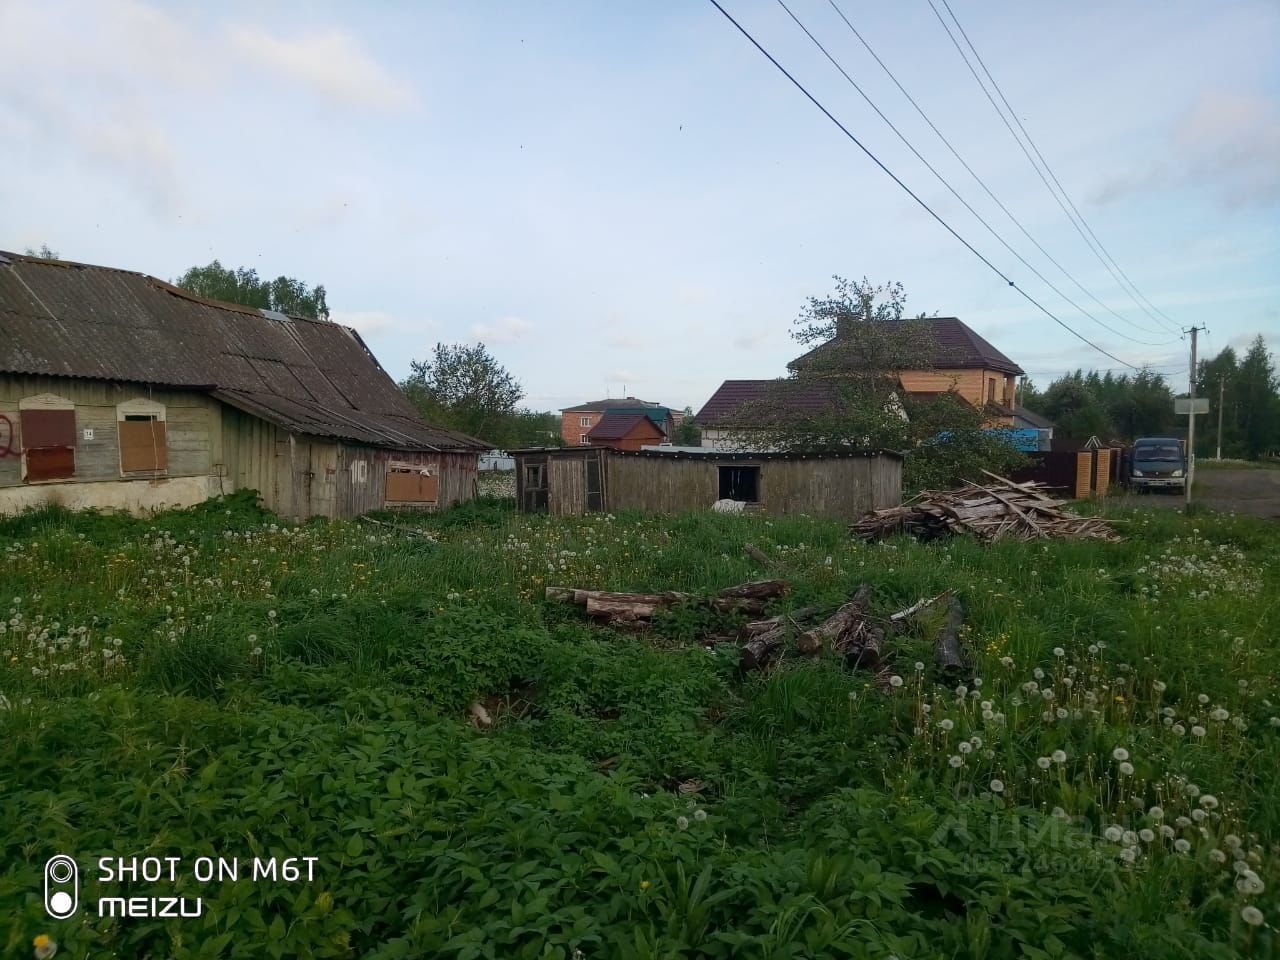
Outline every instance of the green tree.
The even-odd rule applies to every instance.
[[[1025,460],[999,433],[983,429],[988,414],[952,393],[929,397],[902,393],[899,380],[902,371],[928,369],[938,348],[923,315],[906,318],[904,287],[896,283],[878,285],[835,278],[835,291],[825,297],[811,297],[794,324],[793,339],[816,348],[790,364],[790,376],[774,382],[762,399],[743,405],[735,415],[736,426],[728,427],[731,441],[744,448],[808,451],[864,447],[894,449],[906,453],[905,484],[909,489],[950,485],[959,480],[980,477],[980,469],[1007,471]]]
[[[685,406],[683,419],[677,428],[672,439],[673,444],[680,446],[701,446],[701,429],[693,420],[693,411],[691,407]]]
[[[1250,459],[1256,459],[1280,447],[1280,399],[1277,395],[1280,385],[1276,377],[1274,363],[1261,334],[1255,337],[1238,368],[1238,393],[1241,405],[1240,429],[1245,455]]]
[[[523,389],[514,376],[502,367],[482,343],[474,345],[437,343],[430,360],[410,361],[411,374],[400,386],[428,421],[486,439],[496,445],[502,445],[510,431],[518,403],[523,396]]]
[[[205,266],[193,266],[172,283],[206,299],[227,301],[261,309],[267,309],[294,316],[328,319],[330,314],[323,285],[310,286],[299,280],[281,275],[273,279],[260,278],[255,269],[241,267],[234,270],[223,266],[217,259]]]
[[[1055,438],[1083,441],[1095,436],[1105,440],[1110,438],[1114,431],[1106,411],[1096,393],[1097,387],[1090,387],[1090,378],[1078,370],[1055,381],[1044,392],[1041,412],[1054,423]]]

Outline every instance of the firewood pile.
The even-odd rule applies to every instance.
[[[935,643],[934,660],[941,674],[949,680],[962,675],[969,665],[961,646],[960,632],[963,624],[963,608],[950,592],[922,600],[887,617],[874,617],[870,612],[872,585],[862,584],[848,601],[819,622],[820,607],[810,606],[744,623],[734,635],[717,635],[704,638],[708,645],[733,642],[740,647],[739,665],[743,672],[767,668],[781,659],[789,643],[798,654],[813,656],[827,650],[842,656],[848,668],[873,670],[879,680],[887,680],[892,639],[920,611],[940,601],[947,604],[947,620]],[[788,595],[790,585],[784,580],[763,580],[732,586],[707,597],[672,591],[660,593],[625,593],[547,586],[546,599],[570,602],[584,608],[588,616],[599,623],[624,631],[649,630],[654,614],[682,603],[703,606],[722,612],[737,612],[752,615],[761,614],[769,601]]]
[[[1120,540],[1120,536],[1105,519],[1075,515],[1060,509],[1066,502],[1049,495],[1045,485],[1037,483],[1016,483],[983,470],[988,479],[985,484],[969,483],[957,490],[941,491],[924,491],[900,506],[873,511],[852,525],[851,534],[865,540],[879,540],[899,531],[908,533],[920,540],[936,539],[956,533],[967,532],[988,543],[1003,539],[1032,540],[1043,538]]]

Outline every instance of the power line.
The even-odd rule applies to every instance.
[[[1138,368],[1102,348],[1070,327],[1021,288],[963,237],[881,161],[853,134],[738,22],[724,8],[718,0],[708,1],[812,103],[854,144],[950,234],[1011,287],[1034,306],[1059,325],[1086,344],[1106,356],[1134,370]]]
[[[822,53],[911,152],[958,201],[972,214],[1003,247],[1060,297],[1082,314],[1115,335],[1141,345],[1150,346],[1160,346],[1172,341],[1151,342],[1136,339],[1098,319],[1065,294],[1003,238],[979,212],[963,198],[940,172],[924,157],[833,56],[787,5],[785,0],[777,0],[779,5]]]
[[[941,14],[933,0],[928,0],[930,6],[975,79],[1045,186],[1086,244],[1125,292],[1141,310],[1158,323],[1176,324],[1146,300],[1110,256],[1081,215],[1063,188],[987,68],[947,2],[942,1],[991,83],[1044,167],[1044,173],[1023,143],[988,90]],[[1046,172],[1057,186],[1057,192],[1046,177]]]
[[[1110,313],[1119,320],[1140,331],[1159,334],[1167,332],[1164,328],[1154,329],[1144,327],[1123,316],[1100,299],[1089,290],[1056,259],[1041,244],[994,193],[983,179],[975,172],[907,90],[848,18],[835,0],[828,0],[829,4],[906,99],[952,154],[989,197],[1032,244],[1065,276],[1080,290],[1100,307]]]

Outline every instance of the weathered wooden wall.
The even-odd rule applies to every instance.
[[[10,496],[14,510],[53,499],[70,504],[138,509],[190,504],[210,496],[248,488],[258,491],[265,507],[290,519],[311,516],[348,517],[383,508],[387,461],[439,465],[439,500],[425,509],[438,509],[474,498],[478,455],[469,453],[411,453],[345,444],[332,440],[295,435],[201,393],[79,379],[0,375],[0,411],[13,426],[0,422],[0,446],[13,430],[12,450],[21,451],[19,400],[43,394],[53,394],[74,403],[76,424],[75,477],[33,484],[23,483],[19,454],[0,456],[0,488],[13,487],[27,492]],[[165,405],[167,466],[164,476],[146,480],[125,478],[121,473],[116,405],[133,399],[147,399]],[[80,488],[76,491],[36,496],[39,488]],[[94,432],[92,441],[83,439],[86,427]],[[167,484],[175,488],[167,494],[161,488]]]
[[[901,503],[901,461],[891,456],[864,456],[823,459],[742,459],[729,460],[627,456],[606,456],[605,505],[609,510],[638,509],[655,512],[672,512],[710,507],[719,496],[719,465],[760,466],[759,496],[763,511],[770,514],[802,513],[855,518],[870,510]]]
[[[18,401],[42,394],[52,394],[70,400],[76,411],[75,477],[50,483],[69,483],[122,479],[116,405],[129,400],[146,399],[165,405],[168,458],[166,477],[193,477],[214,474],[214,465],[222,459],[218,403],[204,394],[101,381],[64,378],[0,375],[0,411],[12,426],[0,422],[0,431],[12,432],[12,449],[20,452],[22,443]],[[17,452],[0,458],[0,486],[22,484],[21,459]],[[92,440],[83,439],[86,428],[94,431]]]
[[[676,512],[689,509],[709,508],[718,496],[718,473],[715,466],[702,460],[608,455],[605,460],[605,507],[609,510],[638,509],[654,512]]]
[[[552,457],[548,465],[548,510],[553,515],[572,515],[586,512],[586,459],[576,457]]]

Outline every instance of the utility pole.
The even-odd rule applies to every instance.
[[[1225,377],[1220,377],[1220,394],[1218,408],[1218,415],[1216,441],[1216,455],[1215,459],[1220,461],[1222,458],[1222,427]]]
[[[1208,328],[1193,326],[1188,331],[1191,339],[1190,344],[1189,410],[1188,419],[1187,460],[1186,476],[1184,485],[1185,499],[1185,511],[1190,512],[1194,475],[1195,453],[1195,409],[1197,366],[1196,352],[1198,331]]]

